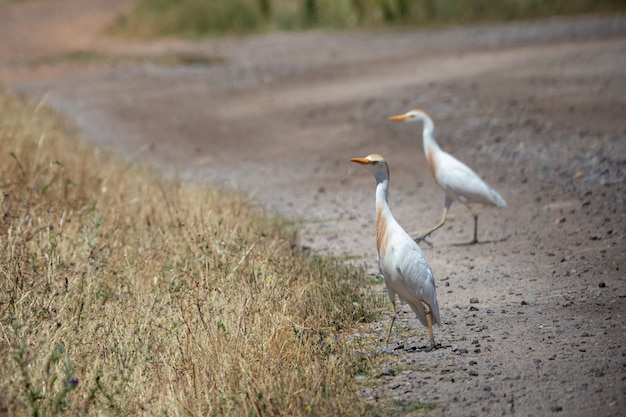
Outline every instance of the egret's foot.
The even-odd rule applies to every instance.
[[[487,243],[489,242],[485,242],[476,240],[473,240],[468,242],[462,243],[456,243],[452,245],[455,246],[471,246],[476,244],[480,244]]]
[[[397,354],[398,351],[401,351],[405,349],[405,345],[402,343],[397,344],[393,343],[392,342],[392,346],[385,344],[379,348],[378,352],[384,354],[388,354],[393,355]],[[384,339],[381,340],[384,341]]]
[[[422,243],[422,242],[427,244],[429,247],[433,247],[433,243],[427,240],[427,239],[430,235],[428,234],[426,235],[425,235],[414,238],[414,240],[417,244]]]
[[[424,350],[422,351],[428,352],[433,351],[439,349],[441,349],[443,346],[439,343],[435,343],[437,344],[432,344],[428,346],[424,347]]]
[[[429,345],[423,346],[417,349],[417,351],[424,352],[430,352],[435,350],[439,347],[441,347],[441,345],[439,344],[433,344]]]
[[[455,246],[468,246],[476,244],[490,244],[504,242],[508,240],[508,236],[500,239],[492,240],[481,240],[475,239],[471,241],[464,243],[459,243],[453,245]]]
[[[395,349],[391,349],[387,346],[383,346],[378,352],[382,354],[394,354]]]

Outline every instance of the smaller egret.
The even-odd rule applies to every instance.
[[[473,239],[470,244],[477,243],[477,231],[478,215],[471,205],[475,203],[500,207],[506,207],[506,202],[499,193],[487,184],[469,167],[451,155],[442,150],[436,141],[434,134],[434,123],[427,113],[416,109],[403,114],[390,117],[390,121],[423,121],[423,148],[431,172],[436,182],[445,192],[444,209],[441,221],[428,232],[422,236],[418,237],[416,241],[422,240],[444,225],[446,221],[447,213],[453,201],[458,201],[464,204],[470,211],[474,219],[474,230]]]
[[[389,326],[385,343],[388,344],[392,329],[396,316],[396,296],[410,306],[422,324],[428,327],[431,345],[431,349],[436,347],[433,332],[433,324],[440,324],[440,316],[433,273],[424,255],[417,244],[399,224],[394,218],[388,202],[389,172],[387,163],[381,155],[372,154],[362,158],[353,158],[351,161],[362,165],[375,175],[376,183],[376,241],[379,269],[384,277],[388,294],[393,310],[393,315]]]

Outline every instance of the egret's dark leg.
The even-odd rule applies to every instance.
[[[391,303],[393,311],[393,313],[390,324],[388,330],[386,339],[385,344],[388,345],[389,340],[391,333],[392,328],[395,321],[397,312],[396,311],[396,305],[395,301],[392,301]]]
[[[478,242],[477,237],[477,228],[478,218],[478,214],[472,207],[468,206],[468,208],[472,215],[474,219],[474,231],[473,240],[469,243],[472,244],[476,243]]]

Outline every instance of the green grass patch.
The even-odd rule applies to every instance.
[[[421,26],[460,24],[540,18],[558,15],[572,15],[590,13],[626,12],[626,3],[622,0],[499,0],[298,0],[136,0],[134,8],[120,17],[110,30],[115,33],[147,38],[170,36],[193,38],[229,34],[247,34],[275,30],[294,30],[310,28],[342,29],[360,27],[382,27],[390,25]]]
[[[118,54],[101,52],[84,50],[75,50],[56,55],[39,57],[28,61],[21,62],[18,64],[34,66],[62,64],[84,64],[99,63],[122,64],[151,64],[171,66],[196,65],[208,66],[224,61],[221,57],[210,56],[191,52],[182,52],[150,55],[146,54]]]
[[[0,333],[0,394],[4,413],[17,416],[94,415],[142,415],[243,416],[366,415],[371,411],[358,399],[355,375],[371,372],[377,338],[349,336],[364,331],[365,323],[378,318],[378,308],[363,281],[363,271],[328,257],[304,256],[293,250],[295,231],[280,217],[270,215],[236,196],[159,177],[148,168],[131,165],[85,144],[69,134],[61,119],[44,108],[0,94]]]
[[[554,0],[502,0],[498,1],[484,0],[416,0],[381,1],[386,21],[410,25],[459,24],[506,21],[593,13],[602,13],[617,12],[626,10],[626,4],[620,0],[574,0],[570,1]]]
[[[435,409],[439,406],[437,403],[427,403],[416,401],[398,400],[393,402],[393,412],[390,412],[389,415],[421,416],[428,414],[426,413]]]

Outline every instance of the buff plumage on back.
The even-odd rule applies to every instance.
[[[384,219],[383,208],[377,207],[376,213],[376,242],[377,252],[380,257],[384,257],[386,252],[387,244],[388,246],[389,237],[386,220]]]

